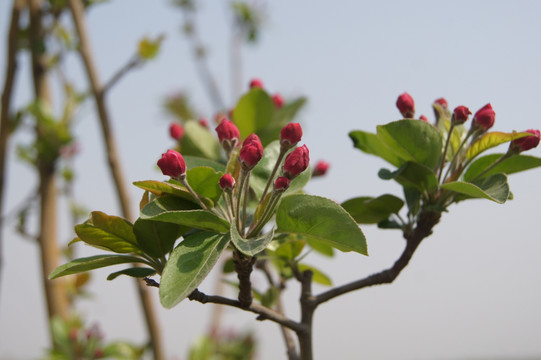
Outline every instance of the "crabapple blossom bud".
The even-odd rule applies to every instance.
[[[184,134],[184,129],[180,124],[176,123],[172,123],[169,128],[170,137],[176,140],[181,140]]]
[[[281,176],[276,179],[274,183],[274,191],[277,192],[283,192],[289,188],[290,184],[290,179],[284,176]]]
[[[284,176],[290,179],[290,180],[294,178],[302,172],[308,167],[309,163],[309,151],[305,144],[301,147],[298,147],[290,153],[287,156],[284,162],[283,169]]]
[[[318,176],[322,176],[326,174],[330,165],[329,164],[328,162],[321,160],[317,162],[314,168],[312,175],[314,177]]]
[[[250,134],[244,141],[239,155],[239,159],[241,166],[244,170],[251,170],[261,159],[263,155],[263,147],[259,138],[256,134]]]
[[[510,145],[510,151],[518,153],[529,150],[538,146],[541,139],[541,134],[539,130],[529,129],[525,131],[533,135],[527,136],[517,139],[513,140]]]
[[[406,92],[405,92],[399,96],[397,100],[396,105],[400,112],[404,118],[412,118],[414,117],[415,109],[414,101],[412,97]]]
[[[282,128],[280,135],[280,141],[281,147],[286,148],[284,149],[289,149],[293,147],[301,140],[303,132],[301,127],[299,123],[289,123]]]
[[[161,170],[164,175],[169,176],[176,179],[185,176],[186,169],[186,165],[184,160],[181,154],[174,150],[167,150],[167,152],[162,155],[161,159],[158,160],[157,164]]]
[[[253,78],[250,82],[249,87],[250,85],[250,89],[257,88],[263,88],[263,83],[260,79],[256,78]]]
[[[208,129],[208,123],[207,119],[203,118],[199,119],[198,123],[203,127]]]
[[[448,107],[448,103],[445,98],[441,97],[443,98],[439,98],[434,101],[434,103],[439,104],[442,108],[447,109]]]
[[[465,106],[460,105],[462,106],[459,106],[454,109],[451,121],[456,125],[459,124],[464,124],[467,120],[470,114],[472,114],[470,110]]]
[[[473,118],[472,123],[472,127],[475,129],[481,129],[485,131],[492,127],[495,121],[495,113],[490,103],[489,103],[476,112]]]
[[[284,99],[283,98],[280,94],[276,93],[277,94],[274,94],[272,98],[274,103],[277,108],[281,108],[282,107],[284,103]]]
[[[230,174],[225,174],[220,178],[219,183],[220,186],[224,191],[231,192],[234,187],[235,187],[235,181],[234,177]]]
[[[215,129],[217,133],[220,142],[225,150],[228,152],[235,148],[238,142],[240,134],[238,129],[236,125],[232,121],[228,120],[224,117],[220,123]]]
[[[429,119],[424,115],[421,115],[419,119],[427,123],[429,123]]]

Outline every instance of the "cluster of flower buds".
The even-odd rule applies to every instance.
[[[280,93],[275,93],[272,97],[272,99],[276,107],[277,108],[281,108],[284,104],[284,100]],[[261,79],[257,78],[253,78],[249,83],[249,87],[250,89],[257,88],[263,89],[264,85]]]

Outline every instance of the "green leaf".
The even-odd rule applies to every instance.
[[[250,256],[254,256],[264,250],[267,246],[272,240],[274,236],[274,229],[258,237],[254,238],[244,239],[239,233],[235,224],[232,224],[230,231],[231,240],[237,249],[244,254]]]
[[[491,176],[491,177],[482,179],[473,183],[459,181],[442,184],[441,188],[459,193],[460,194],[466,195],[466,198],[482,198],[494,201],[501,204],[505,203],[509,197],[510,192],[506,174],[499,173]]]
[[[362,131],[353,131],[348,134],[354,143],[354,147],[368,154],[374,155],[379,157],[383,159],[393,165],[399,167],[402,162],[400,158],[394,154],[392,150],[375,134]]]
[[[292,233],[301,234],[309,238],[314,238],[338,249],[342,251],[355,251],[367,256],[366,240],[361,230],[357,225],[352,217],[338,204],[332,200],[321,197],[303,194],[295,194],[283,198],[277,210],[276,217],[277,231],[287,233]]]
[[[334,255],[334,250],[331,246],[324,242],[322,242],[312,238],[307,238],[309,239],[306,239],[307,244],[315,251],[320,254],[329,257],[333,257]]]
[[[200,207],[199,205],[190,192],[183,186],[174,180],[170,180],[170,182],[164,182],[153,180],[148,180],[144,181],[137,181],[132,184],[144,190],[148,191],[157,196],[170,195],[187,200],[192,203],[191,208],[195,209]],[[213,204],[212,200],[202,197],[201,200],[208,206],[212,208]]]
[[[147,254],[154,258],[161,258],[163,257],[172,250],[175,242],[182,234],[186,232],[189,228],[181,226],[177,224],[146,220],[140,218],[135,222],[133,230],[140,248]]]
[[[304,272],[304,271],[308,270],[312,271],[313,275],[312,279],[313,281],[322,285],[328,286],[332,286],[332,281],[329,276],[328,276],[316,268],[312,266],[305,264],[298,264],[298,268],[300,272]]]
[[[156,274],[156,270],[151,268],[137,267],[134,267],[126,269],[116,272],[112,273],[108,275],[107,280],[113,280],[119,276],[122,275],[126,275],[132,277],[138,278],[142,278],[154,275]]]
[[[354,218],[357,223],[362,224],[375,224],[387,219],[392,214],[397,214],[405,203],[399,198],[393,195],[386,194],[376,198],[368,197],[359,197],[348,200],[342,203],[342,207]]]
[[[275,112],[275,105],[271,97],[263,90],[259,88],[252,88],[249,92],[242,96],[233,111],[233,119],[239,130],[242,139],[253,133],[258,133],[272,122]],[[263,145],[266,146],[273,138],[268,138],[264,136],[261,140]]]
[[[229,235],[204,232],[198,232],[188,237],[177,246],[173,251],[164,269],[161,279],[159,292],[162,305],[167,308],[171,308],[177,304],[197,288],[217,262],[222,252],[226,247],[229,241]]]
[[[163,196],[153,200],[142,209],[140,217],[147,220],[166,222],[191,227],[198,229],[218,232],[223,233],[229,232],[229,222],[208,211],[204,210],[179,209],[180,203],[174,198],[170,196]]]
[[[389,147],[394,154],[404,161],[408,161],[417,162],[433,169],[439,162],[441,156],[443,144],[442,138],[438,130],[433,126],[422,121],[411,119],[403,119],[383,125],[377,126],[377,134],[379,139]]]
[[[187,180],[190,186],[198,195],[211,199],[215,204],[220,197],[222,193],[222,189],[219,185],[219,181],[223,173],[221,172],[216,172],[213,168],[207,167],[197,167],[190,169],[186,172]]]
[[[535,168],[541,166],[541,158],[527,155],[515,155],[504,160],[482,176],[482,178],[487,177],[496,173],[504,173],[508,175],[519,172]],[[464,174],[464,180],[469,181],[475,178],[487,168],[497,161],[497,160],[505,154],[490,154],[480,158],[471,163]]]
[[[287,103],[276,111],[275,116],[273,123],[280,124],[281,127],[292,121],[297,114],[305,105],[307,101],[306,97],[301,97]]]
[[[300,255],[307,241],[297,239],[301,237],[293,234],[289,234],[289,236],[284,239],[284,242],[277,247],[274,252],[275,255],[288,260],[293,260]]]
[[[225,165],[219,162],[201,157],[185,155],[183,153],[183,157],[185,161],[187,169],[191,169],[197,167],[204,166],[212,168],[217,172],[224,172],[225,170]]]
[[[431,169],[419,163],[408,161],[401,166],[396,171],[392,172],[386,169],[381,169],[378,174],[382,179],[387,180],[393,179],[403,186],[412,187],[416,188],[422,192],[433,193],[438,190],[438,182],[435,174]]]
[[[262,293],[260,301],[263,306],[270,308],[275,304],[278,298],[278,290],[274,287],[269,287],[267,291],[263,294]]]
[[[202,126],[196,121],[191,120],[184,123],[184,134],[180,144],[182,154],[185,155],[205,158],[211,160],[221,160],[221,147],[216,137],[206,128]]]
[[[510,133],[498,132],[488,132],[483,135],[479,138],[468,148],[467,155],[467,160],[473,159],[481,153],[489,149],[497,146],[504,143],[512,141],[516,139],[531,135],[530,133],[524,132],[514,132]]]
[[[155,39],[151,39],[147,37],[141,39],[138,45],[138,53],[139,57],[145,60],[149,60],[155,58],[159,51],[161,43],[164,37],[161,35]]]
[[[75,226],[75,231],[80,239],[84,242],[95,247],[109,250],[118,253],[141,253],[137,241],[133,232],[133,225],[123,218],[115,216],[110,216],[102,212],[94,211],[91,214],[89,219],[83,223]]]
[[[137,257],[125,255],[97,255],[94,256],[77,259],[62,265],[53,270],[49,276],[49,279],[53,279],[68,275],[84,272],[108,266],[127,263],[145,263],[145,261]]]

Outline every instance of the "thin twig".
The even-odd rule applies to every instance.
[[[137,67],[142,64],[142,59],[136,54],[121,68],[119,69],[103,87],[103,93],[105,94],[124,76],[131,70]]]

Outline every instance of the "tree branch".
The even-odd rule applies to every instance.
[[[139,66],[142,62],[141,58],[136,54],[121,68],[119,69],[103,87],[102,93],[103,91],[104,95],[125,75],[131,70]]]

